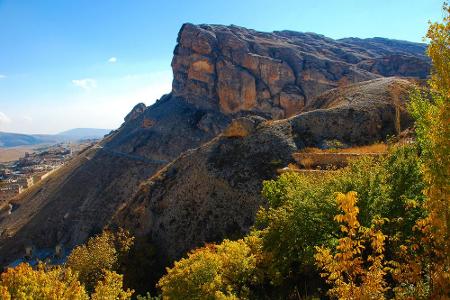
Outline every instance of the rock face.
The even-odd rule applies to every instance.
[[[172,63],[174,73],[173,90],[174,94],[181,96],[198,105],[216,108],[226,114],[231,114],[242,111],[253,111],[263,113],[268,117],[278,119],[292,116],[300,112],[317,96],[324,91],[336,87],[342,82],[351,83],[378,78],[382,76],[407,76],[425,78],[429,72],[429,62],[424,55],[425,45],[382,39],[353,39],[333,40],[316,34],[285,31],[269,33],[264,33],[235,26],[199,25],[185,24],[180,31]]]
[[[215,241],[225,236],[232,237],[240,235],[252,224],[257,207],[265,202],[260,197],[261,181],[273,177],[275,168],[292,160],[291,153],[297,149],[312,145],[319,146],[329,140],[337,139],[349,144],[362,144],[382,139],[393,133],[395,110],[401,108],[401,125],[407,127],[409,119],[390,91],[391,86],[408,86],[408,81],[383,77],[392,75],[425,78],[430,66],[423,54],[426,45],[381,39],[360,40],[356,39],[334,40],[315,34],[286,31],[265,33],[234,26],[185,24],[180,31],[172,63],[174,77],[172,92],[148,107],[140,103],[126,116],[123,125],[97,145],[83,152],[58,171],[17,198],[12,215],[0,215],[0,266],[24,255],[24,244],[32,244],[38,249],[51,248],[60,243],[68,250],[109,225],[128,226],[135,234],[149,235],[156,243],[165,262],[178,257],[185,251],[206,241]],[[140,187],[150,177],[150,182]]]

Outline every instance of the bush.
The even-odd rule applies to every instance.
[[[89,292],[93,292],[95,285],[104,278],[105,271],[117,271],[120,264],[120,260],[128,251],[132,245],[133,239],[127,231],[120,230],[115,234],[106,230],[100,235],[90,238],[87,243],[79,246],[74,249],[68,257],[66,265],[70,268],[78,273],[80,281],[84,284]]]
[[[104,300],[108,299],[121,300],[126,300],[131,298],[133,291],[129,290],[123,290],[123,276],[111,271],[105,271],[105,273],[102,281],[99,281],[95,287],[95,290],[91,297],[92,300]]]
[[[173,267],[167,269],[167,274],[161,278],[158,284],[162,291],[162,295],[164,299],[248,299],[251,286],[257,284],[259,279],[257,266],[261,258],[260,256],[261,242],[259,238],[254,236],[250,236],[242,240],[234,241],[225,240],[219,245],[211,244],[190,253],[187,258],[182,259],[175,263]]]
[[[422,205],[424,198],[421,191],[424,185],[420,170],[420,163],[415,146],[391,147],[388,156],[378,158],[366,157],[351,161],[348,167],[320,178],[303,175],[294,172],[282,174],[278,179],[264,182],[262,194],[268,200],[269,208],[258,211],[255,228],[261,231],[264,254],[272,259],[267,273],[273,284],[285,287],[281,290],[290,290],[307,285],[308,293],[314,292],[317,288],[325,287],[314,265],[315,246],[333,247],[337,242],[340,235],[339,227],[334,223],[333,218],[338,212],[334,196],[338,192],[347,193],[351,191],[357,192],[359,200],[359,221],[363,227],[371,228],[373,221],[385,218],[389,219],[380,227],[383,232],[389,233],[390,238],[386,246],[386,255],[393,257],[402,243],[410,238],[415,233],[410,229],[424,213]]]

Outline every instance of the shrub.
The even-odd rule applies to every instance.
[[[79,246],[74,249],[68,257],[66,265],[70,268],[78,273],[80,281],[84,284],[89,292],[92,292],[97,282],[102,280],[106,271],[118,271],[120,260],[128,251],[133,243],[133,239],[126,231],[120,230],[116,234],[106,231],[97,236],[90,238],[87,243]]]
[[[133,291],[129,290],[123,290],[123,276],[114,272],[110,271],[105,271],[103,279],[96,284],[94,293],[90,296],[92,300],[104,300],[108,299],[121,300],[126,300],[131,298]]]
[[[350,192],[346,194],[338,193],[336,199],[343,214],[338,214],[334,218],[340,225],[340,230],[343,235],[339,240],[334,255],[330,249],[323,247],[316,247],[317,252],[315,255],[316,263],[322,270],[321,276],[326,277],[328,282],[333,287],[327,292],[331,296],[340,299],[347,299],[351,300],[364,299],[385,299],[384,294],[387,289],[387,284],[385,280],[384,243],[386,236],[374,227],[368,228],[361,227],[358,218],[359,209],[356,205],[357,197],[355,192]],[[370,249],[369,253],[363,253]]]
[[[365,157],[351,161],[348,167],[321,177],[311,177],[292,172],[284,173],[276,179],[264,182],[262,194],[268,201],[270,207],[261,209],[257,215],[255,228],[261,231],[264,254],[271,259],[268,275],[274,285],[283,286],[287,289],[296,289],[299,285],[304,287],[303,281],[307,280],[308,289],[324,287],[318,278],[314,262],[315,246],[333,247],[340,235],[339,227],[333,222],[333,218],[338,212],[335,199],[335,192],[347,193],[355,190],[359,197],[359,210],[358,219],[363,227],[371,228],[373,221],[385,218],[390,219],[380,225],[380,229],[389,233],[390,237],[386,242],[386,255],[393,259],[401,245],[415,234],[411,228],[424,214],[422,205],[424,198],[421,191],[424,185],[420,170],[420,163],[415,146],[392,147],[386,157]]]
[[[260,251],[261,247],[260,239],[254,236],[250,236],[242,240],[235,241],[225,240],[219,245],[210,244],[189,253],[187,258],[182,259],[175,263],[173,267],[167,269],[167,274],[161,278],[158,284],[162,291],[162,295],[164,299],[248,299],[251,286],[258,283],[257,265],[260,259]]]

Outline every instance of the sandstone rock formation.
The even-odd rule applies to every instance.
[[[147,234],[159,244],[159,250],[166,259],[177,257],[185,250],[205,242],[241,235],[252,224],[255,210],[264,203],[259,194],[262,180],[273,177],[275,168],[290,161],[292,151],[310,145],[319,145],[335,138],[349,144],[360,144],[382,139],[393,133],[395,109],[389,89],[391,85],[408,85],[405,80],[385,79],[384,75],[427,77],[429,64],[423,53],[426,45],[381,39],[360,40],[356,39],[334,40],[315,34],[286,31],[265,33],[234,26],[185,24],[180,31],[172,63],[174,77],[172,92],[148,107],[140,103],[127,115],[122,126],[97,145],[79,155],[53,175],[30,189],[16,201],[17,208],[10,216],[0,217],[0,266],[23,255],[25,243],[31,241],[37,249],[51,248],[60,243],[68,249],[83,242],[90,236],[108,225],[126,225],[137,234]],[[402,109],[402,127],[408,126],[409,119]],[[141,183],[151,177],[150,182],[139,189]],[[262,118],[281,120],[265,122]],[[232,118],[241,118],[230,125]]]
[[[201,107],[211,107],[219,109],[227,115],[242,111],[258,111],[271,118],[279,119],[297,114],[317,96],[324,91],[338,86],[342,80],[351,83],[378,78],[382,76],[406,76],[425,78],[429,72],[429,63],[424,54],[424,45],[378,38],[369,40],[353,39],[333,40],[316,34],[285,31],[269,33],[264,33],[235,26],[199,25],[185,24],[180,32],[172,63],[174,71],[173,93]]]

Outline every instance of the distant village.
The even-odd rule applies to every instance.
[[[75,154],[85,148],[90,146],[96,142],[95,140],[86,140],[79,144],[67,143],[62,143],[50,146],[41,147],[38,151],[31,153],[25,153],[25,156],[18,160],[6,163],[0,163],[0,208],[9,205],[11,211],[13,208],[9,201],[46,177],[62,166]]]

